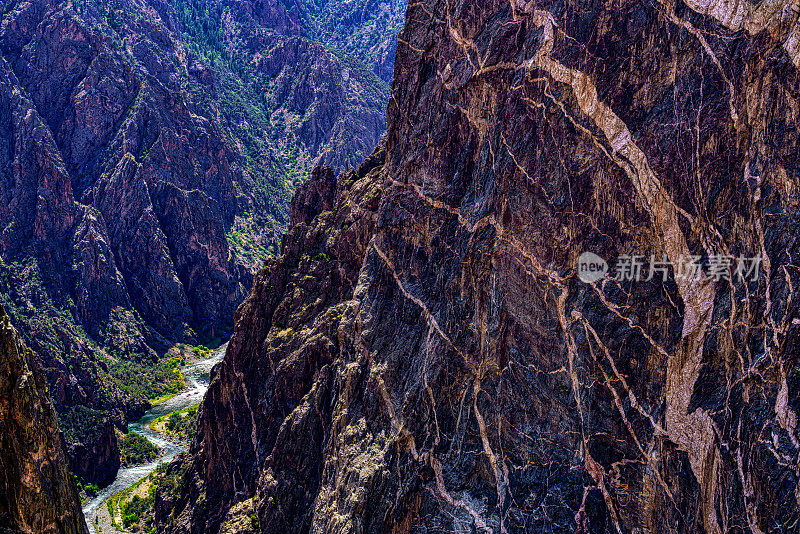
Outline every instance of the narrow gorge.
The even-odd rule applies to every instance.
[[[166,534],[697,533],[800,533],[800,302],[793,293],[800,281],[800,0],[411,0],[237,0],[5,0],[0,11],[0,305],[0,404],[0,533],[87,533],[84,511],[96,530]],[[191,381],[200,365],[183,358],[230,340],[207,379]],[[120,471],[119,441],[138,434],[146,463]],[[76,481],[110,484],[81,506]],[[163,446],[158,455],[142,435]]]

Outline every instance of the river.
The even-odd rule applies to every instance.
[[[159,417],[196,404],[201,401],[208,387],[210,371],[214,365],[223,359],[227,343],[213,351],[210,358],[182,367],[181,371],[185,378],[187,389],[174,397],[153,407],[140,419],[128,425],[129,432],[135,432],[144,436],[161,450],[160,456],[154,461],[144,465],[120,469],[114,481],[99,491],[96,496],[84,505],[83,510],[90,534],[95,534],[94,521],[95,512],[113,495],[132,486],[147,476],[163,463],[169,462],[186,449],[179,444],[168,440],[161,435],[149,429],[149,423]]]

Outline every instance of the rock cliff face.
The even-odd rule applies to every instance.
[[[71,423],[91,412],[93,436],[68,431],[70,456],[81,477],[100,483],[115,473],[113,428],[144,412],[148,395],[128,378],[152,367],[175,342],[197,343],[229,335],[234,312],[251,286],[254,272],[266,256],[277,251],[279,239],[288,222],[288,199],[314,162],[325,162],[341,170],[358,163],[371,152],[384,131],[388,86],[356,59],[311,41],[303,13],[280,2],[214,2],[142,0],[84,1],[33,0],[4,2],[0,7],[0,299],[32,348],[40,354],[61,419]],[[362,2],[365,16],[375,10]]]
[[[67,454],[69,459],[70,470],[84,482],[92,482],[101,487],[112,483],[121,465],[120,448],[117,437],[116,424],[102,412],[79,404],[60,416],[60,425],[64,433]]]
[[[26,347],[12,326],[4,310],[0,306],[0,532],[11,534],[82,534],[88,532],[73,478],[68,468],[55,410],[49,397],[47,384],[36,354]]]
[[[281,258],[270,262],[256,277],[253,290],[236,314],[234,335],[203,403],[199,431],[190,455],[169,466],[174,485],[159,488],[156,517],[165,532],[709,532],[790,532],[800,523],[798,476],[800,388],[797,288],[800,88],[798,8],[792,2],[540,2],[528,0],[424,0],[410,4],[399,44],[386,141],[359,169],[338,176],[323,168],[296,193]],[[586,250],[608,259],[637,255],[674,265],[639,281],[608,275],[589,283],[580,280],[575,263]],[[721,257],[763,259],[757,278],[712,275]],[[695,255],[706,273],[696,279],[677,269]]]

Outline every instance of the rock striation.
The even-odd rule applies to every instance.
[[[207,393],[191,454],[169,466],[176,484],[158,489],[156,518],[164,532],[494,532],[791,532],[800,521],[798,314],[798,230],[799,12],[792,2],[541,2],[530,0],[425,0],[410,4],[399,40],[386,140],[360,168],[338,175],[322,168],[297,192],[281,254],[256,275],[253,290],[236,313],[233,339]],[[655,276],[605,276],[588,284],[579,278],[575,263],[587,251],[620,264],[635,256],[662,263]],[[758,257],[757,276],[726,275],[718,261]],[[686,264],[701,264],[703,277],[688,276]]]
[[[11,534],[81,534],[88,533],[74,480],[69,470],[56,414],[38,358],[21,340],[4,310],[0,306],[0,532]]]

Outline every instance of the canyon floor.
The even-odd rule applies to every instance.
[[[186,384],[185,389],[178,394],[154,406],[139,420],[129,424],[129,432],[141,434],[159,448],[159,455],[155,460],[141,465],[120,469],[114,481],[109,485],[102,489],[89,501],[84,504],[83,509],[90,532],[97,533],[128,532],[123,529],[117,512],[117,521],[113,521],[109,510],[108,501],[116,499],[120,504],[148,488],[152,480],[145,480],[161,466],[169,462],[185,449],[185,444],[171,438],[166,434],[164,425],[160,423],[172,414],[180,413],[199,403],[208,387],[212,367],[221,361],[225,353],[227,342],[211,352],[211,357],[185,365],[181,368]],[[122,495],[127,492],[131,495]]]

